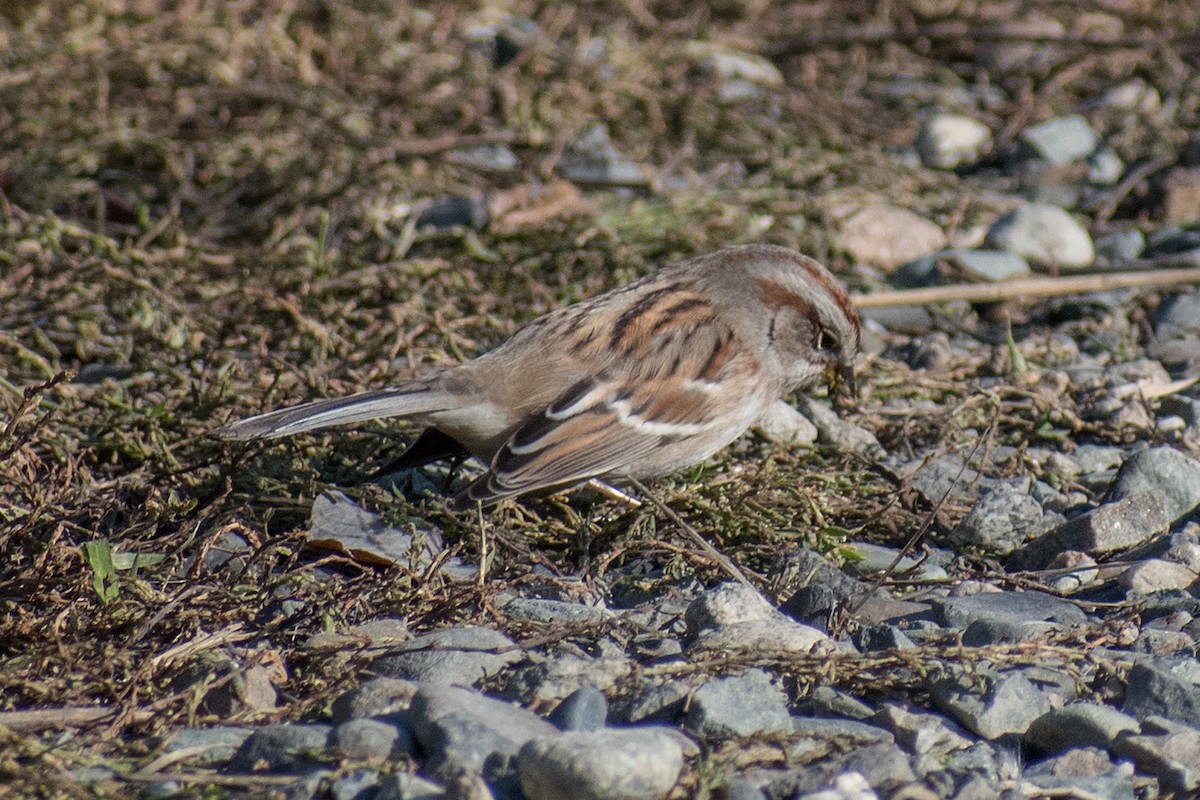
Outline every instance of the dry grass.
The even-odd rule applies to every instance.
[[[1184,64],[1197,50],[1181,20],[1197,11],[1186,2],[1108,13],[1131,36],[1155,35],[1155,45],[1055,43],[1041,71],[987,71],[977,39],[947,41],[925,27],[992,13],[989,3],[939,12],[937,3],[847,4],[722,4],[719,14],[683,3],[507,4],[506,10],[539,26],[514,59],[500,67],[480,26],[505,19],[494,8],[425,4],[115,0],[86,4],[13,2],[0,11],[0,627],[0,709],[107,705],[118,715],[72,739],[6,734],[0,779],[22,793],[49,782],[82,796],[64,772],[99,760],[123,772],[153,754],[153,736],[177,725],[213,722],[197,701],[222,672],[221,648],[287,665],[277,719],[312,717],[346,684],[344,660],[303,649],[307,636],[379,614],[404,615],[415,629],[473,620],[501,626],[490,593],[539,565],[556,575],[581,575],[592,592],[611,568],[641,558],[673,575],[719,576],[645,512],[552,500],[496,512],[491,523],[500,546],[484,590],[307,553],[301,534],[311,499],[329,483],[353,483],[412,434],[395,426],[235,450],[204,438],[213,426],[265,407],[382,384],[433,362],[472,357],[542,312],[613,286],[658,264],[733,242],[767,238],[823,257],[859,288],[873,277],[853,272],[827,230],[837,203],[864,193],[912,206],[946,224],[967,225],[989,215],[954,176],[932,176],[897,157],[927,100],[883,91],[899,74],[947,88],[985,74],[1013,99],[980,112],[1000,129],[1061,110],[1132,71],[1152,79],[1177,110],[1164,130],[1114,130],[1109,140],[1129,159],[1176,144],[1197,121],[1196,75]],[[825,452],[793,452],[750,439],[709,467],[659,483],[658,491],[752,573],[795,542],[833,547],[849,529],[896,542],[911,531],[921,509],[896,507],[890,483],[848,458]],[[493,195],[547,183],[566,143],[592,123],[606,123],[619,150],[653,167],[648,190],[589,190],[585,205],[549,209],[535,226],[500,220],[480,230],[416,231],[413,212],[439,197]],[[881,363],[860,417],[893,449],[960,446],[947,422],[998,423],[1000,440],[1021,441],[1032,430],[1070,430],[1034,392],[968,397],[956,381],[897,376]],[[771,54],[786,84],[759,97],[730,102],[690,47],[699,40]],[[477,545],[475,521],[361,488],[362,501],[391,515],[422,514],[468,559]],[[460,143],[508,142],[521,166],[500,174],[464,166],[450,156]],[[241,571],[212,573],[199,557],[227,531],[244,534],[254,547]],[[894,419],[871,410],[912,391],[931,397],[945,409]],[[121,567],[97,583],[96,542],[108,541]],[[1073,33],[1088,33],[1075,4],[1048,4]],[[334,567],[344,580],[317,579],[317,567]]]

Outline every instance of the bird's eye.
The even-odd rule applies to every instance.
[[[832,352],[837,352],[839,348],[837,340],[835,336],[827,331],[819,328],[815,333],[814,342],[815,349],[819,351]]]

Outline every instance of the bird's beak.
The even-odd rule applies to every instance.
[[[852,362],[843,364],[829,364],[825,366],[824,375],[831,398],[837,401],[841,399],[843,395],[853,398],[857,398],[857,385]]]

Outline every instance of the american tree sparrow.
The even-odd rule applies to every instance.
[[[827,270],[812,259],[776,245],[735,246],[667,268],[630,284],[538,318],[497,348],[465,364],[442,368],[396,386],[285,408],[239,421],[215,431],[222,438],[240,440],[275,438],[335,425],[391,417],[407,417],[429,426],[406,451],[396,466],[416,466],[449,456],[472,454],[489,468],[459,493],[455,500],[488,503],[533,491],[567,487],[595,479],[646,478],[670,473],[702,461],[740,436],[770,405],[814,377],[824,375],[832,387],[853,381],[853,362],[859,343],[859,318],[845,290]]]

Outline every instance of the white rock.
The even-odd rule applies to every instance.
[[[522,747],[516,759],[522,789],[529,800],[558,800],[563,797],[580,800],[651,800],[665,796],[675,784],[683,767],[683,751],[673,732],[656,728],[631,728],[622,730],[572,731],[531,740]]]
[[[996,221],[989,230],[985,242],[988,247],[1005,250],[1018,254],[1031,262],[1068,269],[1087,267],[1095,260],[1095,250],[1091,237],[1085,228],[1064,210],[1056,206],[1038,203],[1030,203],[1013,210]]]
[[[816,426],[806,417],[788,403],[781,400],[772,404],[757,421],[756,427],[765,438],[774,443],[807,445],[816,442],[818,434]]]
[[[1157,559],[1148,559],[1130,567],[1118,576],[1118,583],[1132,592],[1147,593],[1164,590],[1185,589],[1194,584],[1200,576],[1183,564]]]
[[[909,261],[944,248],[946,244],[946,235],[938,225],[906,209],[882,204],[868,205],[842,222],[841,229],[841,245],[858,262],[872,264],[889,271]]]
[[[958,114],[938,113],[927,118],[922,125],[914,145],[923,163],[930,168],[951,169],[975,163],[987,149],[992,139],[992,132],[986,125],[972,118]]]

